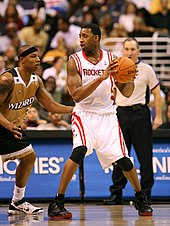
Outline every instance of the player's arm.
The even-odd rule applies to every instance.
[[[154,99],[155,113],[155,117],[153,123],[153,129],[157,129],[162,123],[162,113],[161,109],[162,105],[162,101],[160,91],[160,85],[157,86],[157,87],[152,90],[153,96],[154,94]]]
[[[14,82],[12,74],[8,72],[4,73],[5,74],[0,75],[0,108],[5,101],[8,95],[12,90],[14,86]],[[19,119],[14,120],[16,121],[11,122],[6,119],[4,115],[0,112],[0,125],[4,127],[10,131],[12,132],[16,139],[17,137],[18,139],[22,137],[21,129],[17,124],[19,120]]]
[[[135,86],[133,81],[131,81],[127,83],[123,83],[115,82],[115,84],[123,96],[128,97],[130,97],[132,94],[134,90],[134,88]]]
[[[113,68],[117,66],[117,60],[112,61],[101,76],[87,84],[82,86],[82,82],[81,77],[77,69],[75,62],[73,58],[70,58],[67,65],[67,84],[69,92],[73,99],[74,100],[77,102],[78,102],[84,99],[94,92],[96,89],[102,82],[103,81],[109,77],[111,72],[113,71]]]
[[[70,106],[63,105],[54,101],[52,97],[47,91],[45,88],[43,83],[40,77],[38,77],[39,81],[39,87],[36,93],[36,96],[38,100],[49,112],[64,113],[72,113],[73,108],[74,107]]]

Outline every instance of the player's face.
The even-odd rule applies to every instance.
[[[27,67],[27,69],[33,72],[36,71],[40,64],[40,59],[38,53],[39,52],[34,52],[26,56],[24,60],[25,60],[25,67]]]
[[[138,56],[140,52],[140,51],[138,47],[136,42],[132,40],[133,41],[126,41],[124,44],[123,51],[123,55],[130,58],[132,60],[136,63],[138,60]]]
[[[80,31],[79,37],[80,43],[81,48],[86,52],[90,52],[93,51],[95,46],[96,36],[92,33],[90,28],[82,28]]]

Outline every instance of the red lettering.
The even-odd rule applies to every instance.
[[[87,75],[90,76],[101,76],[104,72],[106,70],[102,69],[97,70],[93,69],[83,69],[83,72],[86,77]]]

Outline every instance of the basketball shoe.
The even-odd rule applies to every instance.
[[[72,213],[68,211],[64,208],[64,201],[59,200],[55,199],[52,203],[49,204],[48,211],[48,216],[49,218],[54,220],[65,219],[71,219],[72,217]]]
[[[36,207],[25,201],[24,197],[23,199],[20,200],[20,201],[13,203],[15,202],[11,202],[11,203],[8,210],[8,214],[12,215],[19,214],[23,214],[23,213],[31,215],[38,214],[43,212],[43,208],[37,207]]]
[[[141,216],[152,216],[153,209],[150,206],[148,202],[147,197],[145,194],[141,194],[139,195],[135,195],[135,198],[134,205],[136,209],[137,211],[138,209],[138,214]]]

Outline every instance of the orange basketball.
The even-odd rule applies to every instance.
[[[116,81],[120,83],[126,83],[130,81],[134,80],[137,70],[136,65],[130,58],[126,57],[120,57],[116,60],[118,60],[118,66],[116,68],[117,72],[116,73],[115,72],[113,76],[115,80]]]

